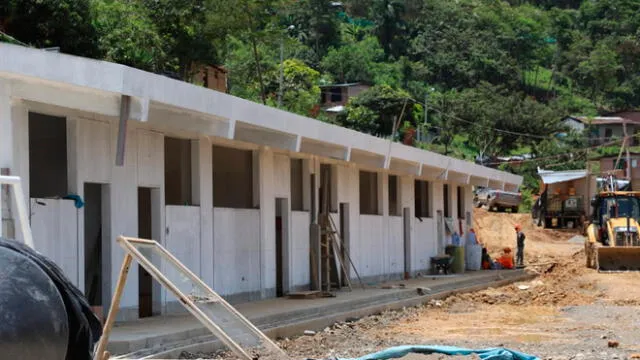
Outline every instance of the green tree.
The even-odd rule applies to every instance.
[[[395,121],[411,121],[411,116],[413,112],[413,104],[408,93],[402,90],[395,89],[387,85],[376,85],[361,93],[356,97],[349,101],[347,108],[347,114],[345,118],[341,120],[341,125],[345,126],[352,129],[379,136],[392,136]],[[402,120],[399,118],[403,114]]]
[[[619,72],[623,69],[619,62],[618,54],[603,43],[599,43],[597,47],[590,53],[588,58],[580,63],[576,71],[576,76],[579,84],[589,91],[589,96],[597,105],[602,103],[603,98],[618,85],[617,77]]]
[[[111,0],[91,0],[93,25],[99,35],[98,47],[106,60],[154,72],[160,72],[175,66],[166,52],[167,47],[152,21],[148,17],[145,8],[134,2]]]
[[[206,13],[214,9],[211,0],[139,0],[144,6],[163,40],[167,49],[168,56],[176,63],[175,70],[183,80],[189,80],[194,69],[194,65],[214,63],[218,60],[210,30],[208,26]]]
[[[324,71],[332,75],[337,80],[341,82],[373,82],[376,75],[376,65],[381,63],[384,58],[384,52],[378,41],[375,37],[369,36],[361,41],[336,48],[332,48],[324,58],[321,63]]]
[[[306,116],[309,116],[314,106],[318,104],[321,91],[318,82],[320,77],[320,73],[304,64],[302,61],[295,59],[289,59],[284,61],[283,82],[283,105],[286,110]],[[275,94],[279,89],[279,83],[277,75],[273,71],[270,75],[269,87]],[[270,103],[274,104],[274,99],[272,95]]]
[[[333,2],[322,0],[300,0],[293,6],[286,10],[287,16],[280,23],[282,28],[294,25],[292,32],[307,46],[312,49],[314,55],[312,60],[313,64],[318,64],[325,55],[330,47],[334,47],[338,45],[340,41],[340,26],[337,15],[338,7]]]
[[[101,57],[97,44],[97,35],[91,23],[90,4],[85,0],[2,0],[0,7],[0,30],[10,35],[19,41],[39,48],[46,47],[60,47],[61,52],[88,57]]]

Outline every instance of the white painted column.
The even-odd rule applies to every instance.
[[[413,273],[415,261],[415,233],[414,235],[415,227],[415,201],[414,176],[402,176],[398,178],[400,191],[398,200],[401,205],[401,213],[404,217],[404,209],[409,208],[409,230],[407,234],[402,236],[408,236],[405,240],[405,244],[408,254],[404,254],[404,262],[403,264],[404,268],[408,268],[410,275]]]
[[[379,211],[383,218],[384,233],[382,241],[383,243],[383,249],[379,250],[380,255],[378,258],[382,265],[383,277],[385,278],[390,274],[391,258],[390,253],[391,233],[390,235],[391,228],[389,225],[389,189],[388,184],[389,174],[385,172],[378,173],[378,203],[381,208]]]
[[[120,167],[115,166],[115,150],[110,155],[110,160],[112,175],[112,183],[109,188],[110,202],[110,211],[106,214],[102,214],[111,225],[108,239],[112,239],[111,248],[111,291],[114,292],[125,251],[114,241],[118,235],[137,236],[138,232],[138,203],[137,186],[138,180],[137,157],[137,138],[135,129],[128,129],[127,133],[124,166]],[[130,320],[138,318],[138,265],[134,262],[130,269],[124,291],[121,300],[121,309],[118,314],[117,320]],[[117,122],[111,122],[111,149],[116,149],[118,128]]]
[[[261,298],[263,298],[275,296],[276,278],[276,259],[275,230],[275,198],[273,168],[273,151],[263,148],[258,151],[258,165],[260,220],[260,257],[261,261],[260,272],[260,282]]]
[[[11,92],[10,83],[0,80],[0,168],[14,168],[14,160],[13,156],[14,150],[13,138],[12,107],[10,93]]]
[[[213,193],[212,158],[212,146],[211,141],[207,138],[199,138],[201,139],[192,141],[192,174],[193,204],[199,204],[201,217],[200,228],[201,271],[203,281],[214,289],[214,273],[216,270],[214,260],[214,238]]]
[[[7,168],[10,170],[14,167],[13,150],[13,133],[12,114],[9,84],[0,80],[0,169]],[[0,223],[0,236],[12,237],[13,233],[13,225],[10,218],[11,212],[10,199],[5,191],[6,185],[0,186],[0,208],[1,212]]]
[[[0,169],[8,169],[8,174],[14,176],[20,176],[24,199],[19,199],[28,205],[29,191],[29,170],[28,123],[28,110],[21,101],[11,98],[11,87],[9,82],[0,80]],[[2,215],[0,221],[0,234],[9,237],[14,237],[19,241],[24,241],[21,232],[17,230],[20,219],[12,201],[13,191],[8,187],[3,188],[8,191],[0,192],[0,208],[2,208]]]

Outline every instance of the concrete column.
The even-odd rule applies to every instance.
[[[112,178],[112,182],[108,190],[110,212],[103,214],[104,221],[110,224],[108,235],[108,239],[115,239],[118,235],[137,236],[138,232],[138,198],[137,194],[138,172],[137,135],[135,129],[128,129],[126,140],[126,145],[124,167],[115,166],[115,150],[110,155],[110,159]],[[130,269],[121,301],[121,307],[117,317],[118,321],[138,319],[138,265],[133,265]],[[114,292],[125,251],[113,241],[110,248],[111,259],[111,291]],[[117,122],[111,122],[111,149],[116,149],[118,128]]]
[[[200,228],[200,257],[202,278],[204,282],[215,289],[214,278],[214,274],[216,270],[214,259],[215,244],[214,239],[213,189],[212,162],[212,145],[209,139],[204,137],[197,140],[192,141],[192,200],[194,204],[199,204],[201,217]]]
[[[263,148],[258,151],[259,194],[260,214],[260,260],[261,298],[275,297],[276,277],[276,257],[275,234],[275,198],[273,168],[273,151]]]
[[[11,98],[11,88],[9,82],[0,80],[0,173],[13,176],[20,176],[24,199],[19,199],[28,205],[29,191],[29,171],[28,122],[28,111],[21,101]],[[2,215],[0,221],[0,235],[22,241],[22,233],[16,230],[19,221],[17,212],[14,207],[13,192],[8,186],[3,186],[0,192],[0,208],[2,208]]]
[[[0,174],[11,174],[14,166],[13,151],[13,131],[11,101],[9,85],[0,80]],[[11,202],[7,184],[0,186],[0,207],[2,215],[0,221],[0,236],[13,237],[14,233],[14,224],[11,218]]]
[[[383,218],[383,225],[385,229],[383,237],[383,248],[379,253],[381,258],[379,258],[383,265],[382,269],[384,279],[388,276],[390,272],[391,257],[386,254],[390,254],[390,247],[391,237],[389,223],[389,191],[388,182],[389,174],[387,173],[381,172],[377,174],[378,180],[378,196],[379,212]]]
[[[14,167],[13,148],[14,148],[13,139],[12,108],[10,93],[11,91],[9,83],[4,81],[0,80],[0,168],[7,168],[11,169]]]
[[[402,176],[398,178],[400,191],[398,201],[400,202],[403,219],[405,215],[404,211],[405,207],[409,209],[408,219],[408,228],[403,229],[407,232],[403,234],[406,253],[404,255],[404,265],[405,269],[409,269],[410,276],[413,276],[413,271],[415,262],[414,255],[415,257],[414,240],[416,238],[414,222],[415,224],[415,201],[414,176]]]

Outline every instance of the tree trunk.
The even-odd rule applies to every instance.
[[[249,37],[251,42],[255,60],[258,79],[260,86],[261,97],[263,105],[266,105],[266,98],[265,89],[260,61],[260,58],[254,33],[254,28],[252,16],[247,4],[245,1],[245,11],[247,16],[247,20],[249,27]]]

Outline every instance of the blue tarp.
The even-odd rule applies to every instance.
[[[428,354],[463,355],[477,354],[482,360],[540,360],[538,357],[503,348],[492,348],[480,350],[476,350],[461,348],[450,346],[428,346],[402,346],[394,347],[375,353],[352,359],[339,359],[342,360],[383,360],[401,358],[411,353]]]

